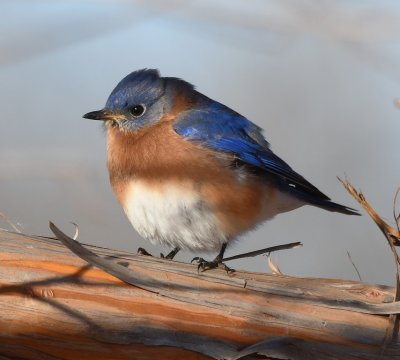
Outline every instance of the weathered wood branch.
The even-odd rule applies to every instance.
[[[399,303],[394,302],[394,288],[351,281],[293,277],[244,272],[237,272],[230,276],[219,270],[198,274],[195,265],[142,256],[91,246],[85,246],[103,259],[114,262],[118,271],[122,268],[127,270],[128,280],[137,286],[130,285],[92,266],[73,254],[57,240],[34,237],[0,231],[0,358],[49,359],[151,359],[155,357],[165,359],[261,359],[400,359],[399,338],[391,339],[392,328],[389,314],[399,313]],[[130,266],[118,265],[122,261]]]

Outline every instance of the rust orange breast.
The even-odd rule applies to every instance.
[[[213,151],[199,147],[183,139],[173,130],[171,121],[163,121],[149,128],[132,133],[125,133],[113,128],[108,129],[108,165],[112,187],[120,203],[124,206],[125,198],[133,180],[139,180],[155,191],[165,191],[165,185],[172,182],[176,185],[182,184],[182,189],[190,189],[197,192],[200,197],[207,201],[219,222],[220,227],[229,238],[234,237],[240,233],[249,229],[261,220],[266,197],[273,198],[275,194],[274,190],[266,186],[260,179],[250,177],[245,180],[239,178],[230,167],[230,159],[217,154]]]

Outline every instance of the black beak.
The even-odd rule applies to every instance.
[[[99,120],[104,121],[111,120],[115,119],[115,114],[114,114],[111,112],[104,109],[101,110],[95,111],[94,111],[87,113],[83,115],[83,118],[88,119],[95,120]]]

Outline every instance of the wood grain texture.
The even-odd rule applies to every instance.
[[[263,359],[400,359],[399,339],[392,339],[389,316],[364,313],[374,311],[395,311],[398,304],[393,302],[395,289],[389,287],[342,280],[289,277],[247,272],[237,272],[230,276],[220,269],[198,274],[195,265],[142,256],[91,246],[85,246],[102,257],[128,263],[128,269],[134,273],[137,286],[130,285],[88,264],[73,254],[57,240],[26,236],[0,230],[0,359],[155,359]],[[385,338],[387,345],[383,353]]]

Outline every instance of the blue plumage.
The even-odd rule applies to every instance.
[[[200,106],[185,112],[178,118],[174,125],[175,131],[187,140],[215,150],[233,154],[236,158],[249,165],[256,167],[272,177],[282,190],[291,194],[304,201],[327,210],[340,212],[348,214],[357,214],[353,209],[331,202],[329,197],[324,194],[304,178],[296,172],[284,161],[272,152],[262,133],[262,129],[241,115],[227,107],[198,93]]]
[[[149,69],[144,69],[133,72],[120,81],[109,97],[104,110],[84,115],[93,119],[102,119],[126,132],[134,132],[140,129],[154,125],[161,121],[166,114],[172,113],[176,99],[181,99],[186,104],[183,110],[177,115],[173,125],[174,130],[187,141],[195,143],[218,152],[232,154],[233,158],[257,169],[259,174],[273,181],[281,190],[292,195],[305,202],[328,210],[351,214],[357,214],[353,209],[331,202],[329,197],[324,194],[290,167],[287,163],[273,153],[262,133],[262,129],[243,116],[224,105],[209,98],[195,90],[194,86],[183,80],[172,77],[161,77],[157,70]]]
[[[310,204],[327,210],[348,214],[358,214],[355,210],[333,202],[324,194],[295,171],[284,161],[273,153],[260,128],[242,115],[196,91],[193,85],[177,78],[160,76],[157,70],[144,69],[133,72],[120,81],[110,95],[104,108],[85,114],[85,118],[104,121],[108,140],[108,168],[112,187],[132,224],[143,237],[175,248],[166,257],[172,259],[180,249],[186,249],[207,251],[220,250],[218,256],[210,262],[198,258],[200,268],[204,270],[220,266],[228,243],[247,231],[279,214]]]

